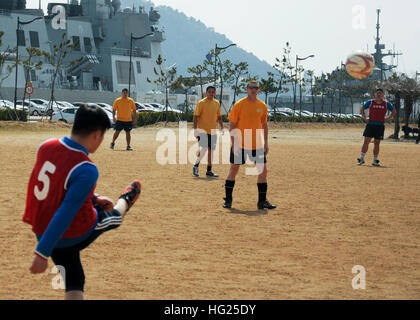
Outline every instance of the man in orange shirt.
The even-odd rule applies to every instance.
[[[259,210],[270,209],[275,209],[277,206],[270,204],[267,200],[266,195],[268,187],[267,182],[267,173],[266,156],[269,152],[268,141],[267,110],[267,105],[256,97],[260,91],[258,82],[252,81],[248,83],[246,90],[248,96],[237,102],[233,107],[229,116],[232,147],[230,158],[231,167],[225,185],[226,198],[223,208],[232,208],[232,194],[235,183],[235,179],[241,165],[245,165],[247,157],[254,162],[259,170],[258,180],[257,184],[259,193],[259,197],[257,206]],[[262,131],[264,135],[262,138]]]
[[[122,93],[122,97],[115,100],[113,107],[113,118],[115,125],[114,127],[115,131],[112,142],[110,146],[113,150],[115,146],[115,142],[123,129],[126,133],[127,151],[131,151],[133,150],[130,145],[131,141],[131,131],[133,128],[133,124],[136,125],[137,121],[136,112],[136,108],[134,100],[128,97],[128,89],[123,89]],[[115,115],[117,112],[117,120]]]
[[[208,162],[206,175],[207,177],[216,178],[219,176],[212,171],[212,163],[213,153],[216,148],[217,143],[216,126],[218,121],[223,135],[223,123],[221,115],[221,106],[219,101],[215,99],[216,91],[215,87],[209,86],[206,90],[206,98],[202,99],[197,105],[194,114],[194,135],[198,140],[200,148],[201,148],[195,165],[193,168],[193,175],[197,177],[199,176],[199,164],[204,157],[207,151],[208,153]]]

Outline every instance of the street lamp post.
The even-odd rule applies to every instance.
[[[294,88],[294,103],[293,101],[294,109],[294,113],[296,110],[296,99],[297,83],[297,79],[298,73],[297,75],[298,69],[298,61],[301,61],[306,60],[306,59],[315,57],[315,55],[311,55],[304,58],[299,58],[297,54],[296,56],[296,68]]]
[[[16,114],[17,94],[17,90],[18,74],[18,70],[19,50],[19,37],[20,25],[26,25],[38,20],[42,20],[44,18],[42,17],[37,17],[29,21],[25,22],[20,21],[20,17],[17,18],[16,41],[16,50],[15,69],[16,67],[15,75],[15,79],[14,98],[14,106],[15,112]]]
[[[133,33],[131,33],[130,38],[130,51],[129,56],[130,54],[129,71],[129,86],[128,91],[129,89],[128,95],[130,98],[131,90],[131,80],[132,62],[132,48],[133,40],[140,40],[148,36],[154,35],[154,33],[150,33],[142,36],[140,37],[135,37],[134,38]]]

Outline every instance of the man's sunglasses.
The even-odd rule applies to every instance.
[[[248,89],[252,89],[257,90],[260,88],[257,86],[248,86]]]

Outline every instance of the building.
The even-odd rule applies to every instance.
[[[120,0],[90,0],[72,1],[68,4],[56,3],[49,3],[47,16],[41,9],[26,9],[26,1],[18,0],[0,2],[0,31],[4,31],[0,53],[15,48],[17,42],[19,47],[19,59],[24,60],[29,56],[24,48],[33,47],[49,53],[53,52],[54,45],[59,46],[62,41],[69,41],[78,47],[66,57],[63,67],[59,70],[55,84],[57,94],[56,98],[61,100],[76,101],[85,96],[94,101],[94,97],[111,99],[120,94],[121,90],[129,86],[129,72],[131,68],[131,96],[136,99],[138,94],[155,89],[155,84],[147,82],[147,78],[152,80],[156,77],[154,73],[157,57],[163,55],[161,45],[165,38],[165,33],[159,26],[160,14],[152,8],[146,13],[143,7],[122,9]],[[18,96],[22,96],[26,81],[31,81],[37,97],[49,98],[48,94],[56,68],[48,62],[45,57],[35,58],[43,61],[42,70],[32,70],[26,75],[21,65],[18,69]],[[15,70],[0,84],[4,98],[11,100],[15,82]],[[14,59],[9,59],[2,68],[2,79],[6,74],[6,66],[15,64]],[[28,24],[20,24],[17,32],[18,21],[27,22],[37,17],[41,19]],[[133,40],[151,33],[153,34],[138,40]],[[77,63],[71,66],[70,62],[79,59]],[[132,50],[130,69],[130,46]]]

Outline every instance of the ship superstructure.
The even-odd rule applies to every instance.
[[[56,89],[90,90],[118,92],[129,86],[130,37],[141,37],[152,32],[154,35],[132,42],[131,89],[132,94],[149,92],[157,87],[153,84],[148,82],[146,78],[155,79],[154,69],[158,55],[162,55],[161,43],[165,40],[165,33],[159,26],[160,14],[151,7],[149,12],[145,12],[144,7],[122,8],[120,0],[85,0],[77,1],[73,0],[66,4],[52,2],[48,4],[48,11],[46,15],[39,9],[26,9],[26,0],[5,0],[0,3],[0,31],[4,31],[0,52],[4,52],[9,48],[15,48],[19,44],[19,59],[24,60],[27,55],[25,48],[32,47],[51,53],[54,45],[59,45],[63,40],[63,33],[65,33],[64,40],[69,40],[74,44],[79,44],[77,49],[72,52],[66,59],[63,67],[59,72],[56,83]],[[44,63],[41,70],[31,70],[30,75],[25,75],[22,67],[18,67],[18,88],[24,88],[26,81],[31,81],[34,88],[50,88],[54,67],[47,63],[46,59],[41,57]],[[2,82],[2,87],[14,87],[15,76],[14,72]],[[21,24],[18,31],[17,21],[18,17],[21,22],[26,22],[38,17],[44,18],[29,24]],[[70,60],[81,59],[76,65],[70,66]],[[13,58],[6,63],[13,64]]]

